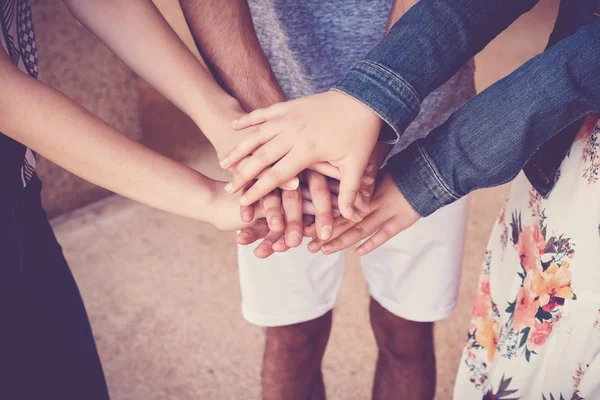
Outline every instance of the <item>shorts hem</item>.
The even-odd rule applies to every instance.
[[[242,304],[242,315],[245,320],[251,324],[263,327],[277,327],[291,325],[313,320],[322,316],[331,310],[332,310],[335,304],[335,299],[325,305],[320,307],[284,315],[265,315],[248,311],[246,307]]]
[[[448,306],[440,309],[440,308],[425,310],[419,310],[411,309],[411,310],[395,301],[385,297],[370,292],[370,296],[388,311],[397,316],[404,319],[415,322],[438,322],[450,316],[456,307],[456,300]]]

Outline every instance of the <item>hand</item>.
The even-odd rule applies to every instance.
[[[365,202],[369,202],[375,188],[375,182],[380,170],[381,166],[392,149],[393,145],[381,142],[378,142],[373,151],[368,162],[362,181],[363,185],[361,188],[360,193]]]
[[[239,196],[229,194],[224,190],[225,182],[213,181],[211,191],[212,192],[211,199],[207,205],[197,205],[200,207],[205,207],[211,211],[213,217],[212,224],[220,230],[229,231],[237,230],[249,226],[252,221],[243,221],[238,211],[239,207]],[[252,210],[252,218],[260,218],[264,217],[264,210],[260,206],[255,207],[250,207]]]
[[[211,141],[219,159],[229,152],[235,145],[249,130],[234,130],[231,126],[231,121],[243,117],[246,113],[238,102],[232,99],[232,101],[226,105],[221,107],[215,112],[210,120],[204,122],[204,132]],[[279,185],[282,189],[295,190],[299,185],[299,180],[295,177]],[[247,214],[250,218],[243,221],[251,221],[253,210],[249,207],[242,207],[241,214]],[[234,174],[237,168],[242,166],[246,159],[244,159],[233,168],[228,169]]]
[[[301,187],[301,197],[297,191],[285,191],[280,195],[278,190],[270,193],[260,201],[267,219],[260,219],[250,226],[242,230],[236,237],[237,244],[248,245],[264,237],[264,239],[254,252],[258,258],[265,258],[276,252],[285,252],[291,247],[297,247],[301,242],[296,235],[303,235],[303,228],[311,227],[313,231],[318,232],[321,239],[326,240],[331,236],[333,227],[333,218],[340,215],[337,205],[337,196],[331,195],[329,186],[333,187],[337,186],[321,175],[313,171],[305,171],[307,186]]]
[[[363,219],[359,224],[338,217],[334,226],[334,234],[330,240],[326,241],[316,239],[309,243],[309,250],[315,252],[321,249],[324,254],[330,254],[345,249],[366,238],[371,237],[356,249],[356,254],[361,256],[369,253],[397,234],[411,226],[420,218],[396,186],[389,173],[384,173],[377,185],[371,202],[365,206],[365,209],[359,212]]]
[[[275,164],[270,170],[248,189],[240,201],[242,205],[252,204],[279,185],[294,177],[301,171],[319,162],[326,161],[339,169],[341,174],[339,204],[340,212],[348,219],[352,218],[354,213],[354,204],[369,157],[377,141],[382,122],[372,110],[344,94],[334,91],[319,94],[257,110],[232,123],[234,129],[245,129],[254,125],[260,125],[251,129],[221,161],[222,168],[229,168],[254,152],[238,171],[227,188],[230,193],[234,193],[243,188],[274,162]]]

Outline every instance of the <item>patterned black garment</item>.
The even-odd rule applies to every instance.
[[[38,75],[38,55],[30,4],[28,0],[0,0],[0,24],[1,30],[0,43],[12,61],[20,70],[37,79]],[[11,191],[26,187],[34,174],[36,162],[36,156],[34,152],[17,142],[0,133],[0,186]]]

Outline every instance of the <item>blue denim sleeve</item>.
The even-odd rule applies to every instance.
[[[430,133],[426,138],[413,142],[408,148],[389,160],[387,167],[398,187],[419,215],[426,216],[476,189],[495,186],[508,182],[516,176],[539,147],[572,124],[593,113],[600,113],[600,19],[593,23],[586,25],[545,52],[529,61],[510,75],[491,86],[456,112],[442,125]]]
[[[445,82],[497,35],[522,14],[531,9],[538,0],[419,0],[392,28],[385,39],[368,53],[364,59],[356,63],[334,89],[344,92],[372,109],[395,131],[396,140],[417,115],[422,101],[427,95]]]

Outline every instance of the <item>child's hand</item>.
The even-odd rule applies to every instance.
[[[242,117],[246,114],[238,102],[235,101],[230,104],[215,111],[211,119],[204,122],[204,132],[212,143],[219,159],[225,156],[250,130],[234,130],[231,126],[231,121]],[[283,183],[278,187],[288,190],[295,190],[299,185],[299,180],[295,177]],[[235,166],[229,169],[232,173],[236,173],[236,169],[243,165],[244,159]],[[242,213],[250,210],[247,208],[243,208]],[[249,221],[253,220],[250,217]]]
[[[309,251],[315,252],[321,249],[324,254],[330,254],[347,248],[371,236],[371,237],[356,249],[356,254],[361,256],[367,254],[381,245],[391,238],[414,224],[420,217],[413,209],[396,186],[388,172],[384,173],[377,184],[372,200],[357,212],[364,218],[361,222],[357,223],[338,217],[334,226],[334,233],[331,239],[327,241],[316,239],[309,243]]]
[[[236,129],[244,129],[256,124],[221,161],[222,168],[229,168],[254,152],[238,170],[227,190],[232,194],[243,188],[274,162],[276,164],[254,184],[244,195],[241,200],[242,205],[252,204],[282,183],[296,176],[299,172],[320,162],[329,162],[340,170],[340,185],[339,207],[342,214],[349,219],[353,216],[355,199],[360,187],[362,176],[381,129],[382,121],[372,110],[346,95],[335,91],[331,91],[257,110],[231,124]]]

